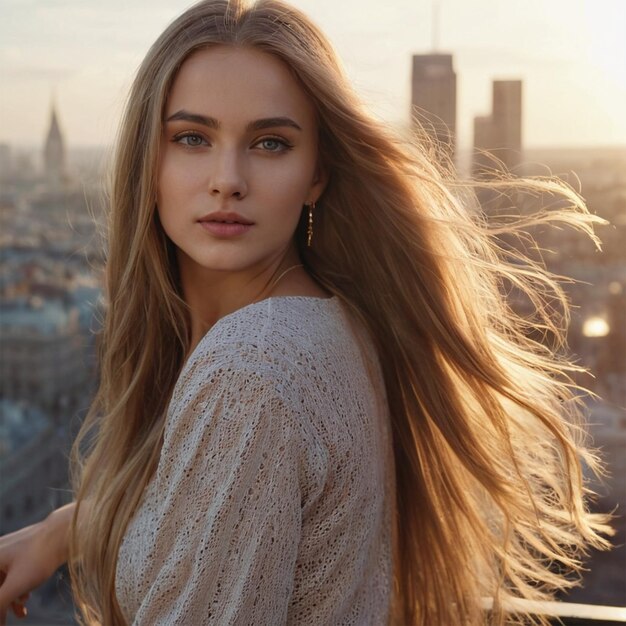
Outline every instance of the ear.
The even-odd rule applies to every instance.
[[[319,159],[315,169],[314,176],[309,195],[311,201],[316,203],[323,193],[327,185],[329,177],[328,171],[325,165]]]

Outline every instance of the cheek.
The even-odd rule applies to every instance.
[[[185,186],[180,179],[178,174],[165,164],[162,164],[159,168],[157,175],[157,213],[162,227],[168,237],[172,238],[176,229],[176,216],[178,212],[175,207],[180,207],[181,203],[184,199],[181,195],[182,190],[184,190]]]
[[[162,157],[157,170],[157,186],[158,194],[165,198],[182,198],[191,191],[201,191],[206,189],[208,174],[211,170],[211,160],[209,155],[194,155],[190,159],[190,155],[175,151],[171,146],[166,146],[163,150]]]
[[[258,177],[258,184],[262,187],[265,197],[284,213],[299,213],[307,199],[312,182],[313,174],[313,167],[308,163],[294,160],[283,167],[274,169],[270,172],[266,172]]]
[[[176,163],[166,159],[160,165],[157,176],[157,197],[166,201],[171,198],[176,198],[188,185],[188,180],[189,174],[182,168],[176,166]]]
[[[157,205],[159,212],[159,216],[163,219],[161,214],[165,203],[170,194],[171,185],[169,168],[165,162],[161,161],[158,167],[156,179],[157,195]]]
[[[176,233],[177,231],[175,222],[170,217],[171,213],[164,209],[164,205],[162,199],[159,198],[157,202],[157,214],[160,228],[169,240],[174,241],[177,239]]]

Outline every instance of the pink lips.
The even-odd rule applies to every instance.
[[[218,211],[207,215],[201,218],[198,221],[202,228],[214,235],[221,237],[227,237],[240,235],[248,231],[254,223],[244,218],[237,213],[231,212]]]

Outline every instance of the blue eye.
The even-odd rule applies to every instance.
[[[186,134],[179,135],[174,138],[174,142],[182,144],[191,147],[198,147],[207,144],[206,140],[200,135],[195,133],[188,133]]]
[[[269,137],[261,140],[256,144],[262,146],[265,151],[270,152],[282,152],[291,148],[292,146],[282,139],[274,138]]]

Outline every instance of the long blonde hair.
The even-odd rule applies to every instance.
[[[490,619],[495,624],[505,623],[507,598],[546,599],[554,590],[574,584],[553,566],[577,570],[587,545],[605,547],[606,518],[587,512],[580,460],[597,469],[596,459],[585,447],[577,389],[568,375],[577,366],[529,337],[529,329],[545,330],[562,339],[563,331],[549,313],[545,297],[550,290],[568,311],[560,285],[540,266],[507,259],[496,238],[503,229],[492,226],[479,210],[468,210],[466,188],[443,173],[421,146],[400,139],[364,111],[347,82],[334,51],[320,31],[300,12],[276,0],[262,0],[249,7],[239,0],[206,0],[192,7],[166,29],[149,51],[133,84],[119,138],[111,186],[106,289],[108,307],[100,345],[100,382],[95,401],[72,450],[72,479],[78,505],[71,528],[70,565],[76,604],[86,624],[125,624],[115,593],[116,560],[125,529],[158,462],[167,404],[188,348],[189,318],[180,290],[172,246],[159,225],[155,210],[157,161],[165,102],[177,70],[194,50],[217,44],[249,46],[283,59],[316,107],[320,131],[320,157],[331,177],[316,214],[314,246],[306,248],[304,215],[295,234],[304,266],[319,283],[342,300],[369,331],[376,345],[385,379],[393,430],[397,489],[392,624],[479,624],[487,620],[481,598],[494,598]],[[592,234],[593,221],[578,194],[554,180],[492,183],[494,188],[516,185],[565,197],[572,207],[534,215],[526,223],[560,220]],[[520,288],[537,306],[533,321],[517,316],[502,294],[504,283]]]

